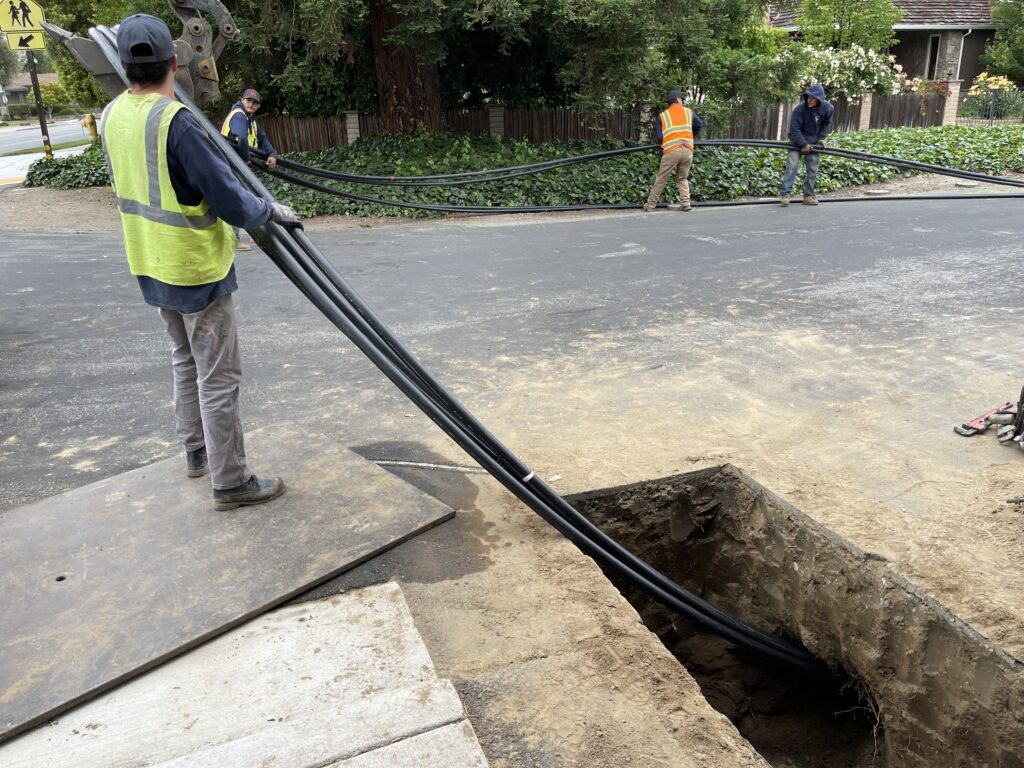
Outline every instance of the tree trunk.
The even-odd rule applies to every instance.
[[[370,0],[370,17],[380,109],[384,130],[389,133],[411,133],[418,123],[423,123],[428,129],[436,131],[444,130],[438,71],[435,63],[421,61],[413,47],[394,45],[385,41],[391,30],[401,22],[402,17],[389,7],[386,0]]]

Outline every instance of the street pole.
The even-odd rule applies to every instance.
[[[37,73],[35,59],[32,51],[28,50],[27,56],[36,105],[38,113],[46,160],[53,160],[53,155],[47,128]]]

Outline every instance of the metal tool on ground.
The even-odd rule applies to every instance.
[[[1017,402],[1008,402],[960,425],[953,427],[956,433],[965,436],[972,436],[983,433],[992,425],[999,425],[996,434],[998,441],[1002,444],[1013,445],[1024,450],[1024,389],[1023,387]],[[1021,503],[1016,499],[1009,499],[1007,503]]]
[[[1017,403],[1007,402],[1002,405],[990,410],[959,425],[953,427],[954,432],[963,436],[972,436],[983,433],[993,424],[1008,423],[1003,421],[1002,417],[1009,416],[1012,421],[1016,414]]]

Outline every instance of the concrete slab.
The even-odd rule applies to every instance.
[[[111,693],[0,747],[0,760],[6,768],[34,768],[44,762],[69,768],[125,768],[129,766],[248,768],[255,765],[308,766],[336,765],[349,767],[436,765],[483,766],[488,765],[451,683],[439,680],[398,586],[393,582],[322,600],[283,608],[255,620]],[[442,763],[422,755],[440,755]]]
[[[149,669],[453,516],[452,510],[350,452],[335,437],[280,427],[260,431],[247,438],[247,452],[256,470],[284,476],[289,489],[283,497],[266,505],[221,514],[212,510],[210,480],[185,478],[182,458],[170,459],[5,513],[0,520],[0,593],[5,597],[0,619],[0,742]]]
[[[459,723],[445,726],[361,755],[326,766],[326,768],[423,768],[427,766],[434,768],[485,768],[488,764],[471,725],[467,719]]]

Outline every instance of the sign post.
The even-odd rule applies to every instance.
[[[48,159],[53,159],[52,150],[47,128],[33,51],[45,48],[42,24],[45,20],[42,7],[34,0],[6,0],[6,5],[0,0],[0,31],[4,34],[8,47],[13,51],[24,51],[26,54],[39,118],[44,150]]]

